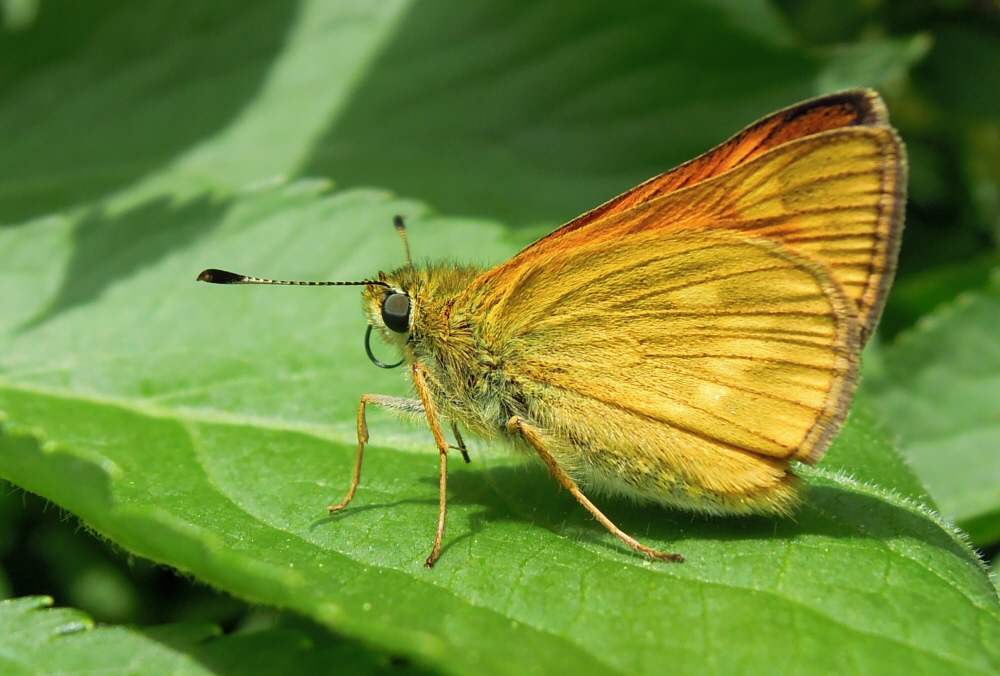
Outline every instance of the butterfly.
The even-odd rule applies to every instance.
[[[870,338],[884,307],[899,252],[906,192],[907,155],[880,96],[873,90],[851,90],[800,103],[765,117],[706,154],[651,179],[566,224],[493,269],[451,264],[413,265],[407,245],[407,265],[360,282],[280,282],[209,269],[198,280],[220,283],[361,285],[368,324],[365,346],[372,361],[383,367],[407,365],[416,397],[363,396],[358,410],[358,455],[349,492],[331,511],[345,509],[359,487],[369,405],[425,417],[440,455],[439,517],[428,568],[438,560],[445,532],[449,450],[469,458],[459,428],[540,458],[558,482],[605,527],[633,550],[657,560],[682,561],[684,556],[647,547],[620,529],[586,495],[609,494],[709,514],[790,514],[801,501],[802,485],[791,462],[817,463],[845,423],[857,383],[861,349]],[[368,342],[373,331],[402,354],[399,364],[386,365],[374,357]],[[401,217],[396,227],[407,240]]]

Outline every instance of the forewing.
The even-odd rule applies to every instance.
[[[888,127],[888,115],[883,101],[877,92],[867,89],[855,89],[810,100],[776,112],[749,126],[724,143],[698,157],[647,181],[568,223],[536,244],[543,242],[550,237],[557,237],[648,201],[716,176],[783,144],[821,132],[850,127]]]
[[[905,199],[905,154],[897,135],[888,127],[851,127],[815,134],[779,145],[716,176],[647,201],[576,229],[562,228],[488,274],[499,278],[519,275],[519,268],[532,269],[537,259],[557,250],[572,249],[596,239],[613,248],[625,238],[642,233],[658,233],[665,238],[684,231],[708,232],[726,230],[769,239],[816,262],[826,270],[854,306],[861,328],[861,342],[866,342],[880,317],[897,260]]]
[[[552,420],[573,419],[558,392],[573,392],[631,414],[637,421],[667,424],[695,444],[705,440],[767,456],[817,461],[844,420],[857,377],[858,327],[853,306],[822,267],[769,241],[731,232],[679,233],[669,237],[647,232],[633,234],[618,242],[590,241],[571,248],[550,248],[505,282],[503,292],[488,297],[480,339],[498,355],[507,375],[544,400],[528,402]]]

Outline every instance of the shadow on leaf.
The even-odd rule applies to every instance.
[[[59,2],[41,3],[37,20],[25,32],[2,35],[0,50],[4,78],[0,86],[0,138],[0,219],[9,224],[92,200],[134,182],[228,126],[254,96],[282,48],[300,3],[291,0],[178,4],[161,0],[143,3],[110,2],[92,3]]]
[[[119,216],[107,217],[96,211],[85,217],[77,224],[73,234],[73,254],[67,266],[61,287],[48,308],[19,329],[24,331],[37,326],[62,313],[96,300],[109,286],[161,261],[173,251],[186,247],[212,230],[220,220],[228,207],[228,203],[205,196],[179,206],[166,197],[148,202]]]
[[[671,543],[664,548],[682,550],[684,541],[711,540],[737,543],[754,540],[790,542],[806,536],[817,536],[844,541],[870,539],[887,542],[899,538],[916,538],[960,558],[968,558],[969,551],[932,519],[910,509],[874,497],[833,486],[811,485],[806,490],[804,504],[793,517],[715,517],[689,513],[649,504],[636,504],[621,498],[592,496],[600,509],[623,530],[648,544]],[[449,504],[482,506],[468,517],[468,525],[464,533],[451,526],[444,547],[483,531],[490,523],[502,521],[526,522],[566,536],[626,553],[628,548],[618,542],[538,465],[498,467],[450,474],[449,479]],[[392,504],[364,506],[360,509],[392,508]],[[424,477],[422,483],[437,485],[437,478]],[[400,502],[437,502],[430,498]]]

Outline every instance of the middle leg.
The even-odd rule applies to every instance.
[[[424,565],[429,568],[433,566],[440,556],[446,521],[447,509],[447,459],[449,446],[442,430],[425,370],[420,362],[415,362],[411,367],[417,391],[420,397],[426,417],[440,455],[439,508],[439,517],[436,535],[432,551]]]

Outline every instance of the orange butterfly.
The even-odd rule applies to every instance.
[[[438,559],[445,530],[448,444],[441,422],[447,419],[466,462],[469,458],[457,426],[539,456],[559,482],[612,533],[639,553],[678,562],[684,557],[650,549],[619,529],[588,498],[580,487],[715,514],[788,513],[799,503],[800,484],[789,461],[818,462],[847,417],[856,385],[860,351],[880,318],[897,259],[905,200],[906,152],[876,91],[853,90],[804,102],[763,119],[706,154],[646,182],[556,230],[492,270],[445,265],[409,265],[366,281],[303,284],[361,284],[370,329],[398,348],[410,370],[418,399],[363,395],[358,416],[358,454],[350,491],[331,511],[346,508],[358,487],[367,432],[365,409],[369,404],[426,416],[440,454],[440,509],[437,533],[427,567]],[[206,269],[198,279],[218,283],[286,283]]]

